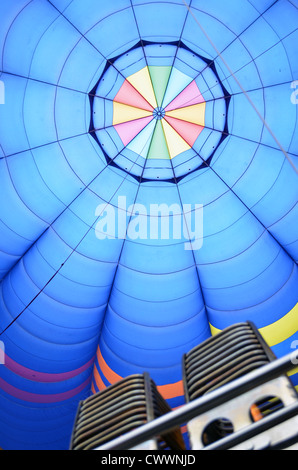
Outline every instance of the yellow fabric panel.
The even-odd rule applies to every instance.
[[[279,320],[259,330],[262,335],[270,347],[278,344],[287,339],[295,333],[298,329],[298,302],[295,307],[287,314]]]
[[[121,124],[122,123],[139,119],[150,116],[152,116],[152,113],[148,111],[130,106],[122,104],[123,103],[114,102],[113,105],[113,125]]]
[[[263,337],[270,347],[274,346],[282,342],[287,339],[291,336],[298,331],[298,302],[293,309],[287,314],[279,320],[265,327],[259,329],[259,331]],[[210,326],[212,335],[215,335],[221,331],[210,324]]]
[[[162,123],[167,144],[169,152],[171,159],[183,152],[188,150],[191,148],[169,124],[164,120],[162,120]]]
[[[145,67],[138,72],[134,74],[127,78],[127,79],[136,89],[151,105],[154,109],[157,107],[157,103],[148,67]]]
[[[222,330],[216,328],[212,325],[210,323],[210,327],[212,336],[215,336],[221,332]]]
[[[205,117],[206,103],[204,102],[205,103],[201,103],[167,112],[166,115],[175,118],[192,123],[196,124],[203,127],[205,126]]]
[[[297,367],[291,371],[286,375],[291,376],[292,376],[298,373],[298,367]]]

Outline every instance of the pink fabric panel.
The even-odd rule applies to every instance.
[[[153,115],[148,117],[147,117],[127,122],[115,125],[114,127],[117,131],[125,147],[126,146],[127,146],[153,119]]]
[[[134,107],[146,110],[152,113],[154,109],[136,89],[126,80],[125,80],[118,93],[114,99],[114,101]]]
[[[192,147],[202,131],[203,131],[204,127],[178,119],[167,116],[166,115],[165,119],[168,123],[187,143],[190,147]]]
[[[166,112],[176,109],[197,104],[202,103],[205,101],[195,81],[192,81],[166,108],[165,109]]]

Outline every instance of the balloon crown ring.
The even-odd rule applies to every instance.
[[[188,175],[199,170],[208,168],[220,145],[229,136],[228,121],[229,106],[231,97],[221,82],[215,63],[197,54],[181,42],[160,44],[147,41],[142,41],[117,57],[109,59],[95,86],[89,93],[91,117],[89,133],[96,141],[108,165],[123,170],[141,183],[147,181],[165,181],[176,183]]]

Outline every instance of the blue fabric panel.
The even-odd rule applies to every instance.
[[[298,186],[297,182],[298,128],[297,1],[290,0],[215,0],[192,0],[185,3],[179,0],[1,0],[0,5],[1,28],[0,35],[1,66],[0,79],[0,341],[5,345],[5,364],[0,364],[0,449],[68,449],[76,411],[80,400],[128,375],[148,371],[158,386],[165,388],[169,405],[175,407],[184,404],[181,361],[183,354],[210,337],[212,328],[221,329],[235,323],[250,320],[259,328],[277,327],[297,305],[298,260]],[[170,159],[146,159],[151,143],[164,146],[164,157],[171,146],[157,122],[164,110],[155,110],[144,129],[135,122],[129,132],[142,129],[126,147],[123,136],[114,125],[114,99],[127,78],[150,66],[172,68],[163,99],[164,107],[185,92],[182,109],[201,100],[196,85],[206,102],[205,125],[201,133],[194,123],[176,121],[179,136],[193,147]],[[291,351],[297,338],[298,323],[293,317],[284,337],[271,346],[278,358]],[[136,90],[147,100],[148,84],[134,83]],[[134,99],[127,95],[128,105],[136,106]],[[298,382],[296,373],[290,378],[296,387]]]

